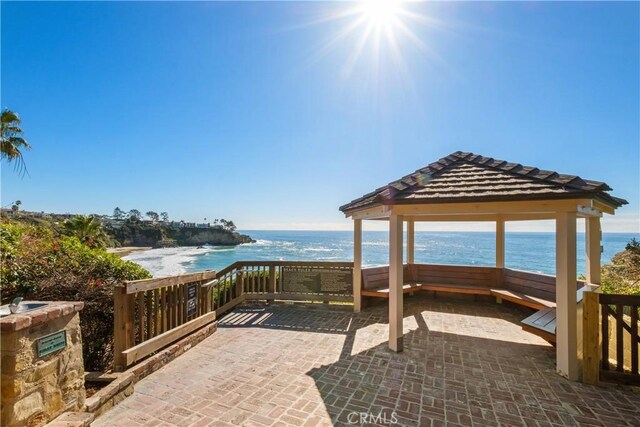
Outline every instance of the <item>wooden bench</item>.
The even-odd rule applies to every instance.
[[[495,296],[498,303],[500,303],[505,300],[524,306],[539,310],[543,310],[549,308],[555,308],[556,304],[554,302],[541,298],[515,291],[504,289],[491,289],[491,295]]]
[[[521,321],[523,330],[539,336],[551,343],[555,345],[556,339],[556,308],[547,308],[537,312]]]
[[[361,292],[362,296],[376,297],[381,298],[389,298],[389,271],[387,266],[371,268],[362,270],[362,282],[363,288]],[[491,289],[487,287],[470,285],[435,283],[422,283],[414,281],[406,281],[403,285],[403,293],[411,293],[422,290],[429,291],[483,295],[491,295]],[[407,267],[405,265],[404,277],[410,277]]]
[[[389,298],[389,290],[388,286],[385,288],[368,289],[364,289],[360,292],[362,296],[367,296],[385,298]],[[413,292],[420,289],[420,285],[415,283],[404,283],[403,286],[403,293],[408,293]]]
[[[555,345],[556,339],[556,310],[555,306],[543,309],[522,320],[522,329],[539,336],[551,343]],[[576,292],[576,302],[579,303],[583,298],[583,293],[587,288],[584,286]]]
[[[497,302],[507,301],[534,309],[538,311],[521,321],[523,330],[540,336],[551,343],[555,344],[556,326],[556,303],[550,300],[555,296],[555,277],[506,269],[502,288],[490,287],[500,279],[494,276],[487,276],[487,272],[482,272],[481,268],[475,267],[479,272],[469,271],[471,267],[418,265],[409,266],[405,264],[403,272],[404,278],[416,278],[420,280],[407,280],[403,285],[403,293],[412,293],[416,291],[429,291],[494,296]],[[368,297],[389,298],[389,266],[362,269],[362,296]],[[584,282],[579,281],[580,288],[577,293],[577,302],[582,301],[582,294],[585,289]],[[440,280],[463,282],[458,284],[446,283],[435,283]]]

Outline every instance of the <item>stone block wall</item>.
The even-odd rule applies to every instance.
[[[83,408],[85,400],[84,373],[79,313],[84,303],[72,302],[51,302],[46,307],[21,314],[10,315],[0,319],[1,354],[1,410],[0,425],[5,426],[42,426],[65,411],[75,411]],[[38,358],[37,339],[62,330],[66,330],[67,344],[65,348]]]

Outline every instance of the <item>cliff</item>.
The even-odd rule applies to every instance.
[[[179,228],[177,233],[172,236],[171,238],[175,239],[180,246],[195,246],[207,244],[216,245],[228,245],[230,246],[245,243],[249,243],[256,242],[249,236],[226,230],[211,228],[207,229],[195,228],[188,228]]]
[[[254,242],[250,236],[241,234],[236,232],[218,227],[213,228],[175,227],[160,225],[151,225],[140,223],[134,223],[124,222],[116,226],[106,224],[104,228],[107,234],[121,246],[151,246],[155,247],[176,245],[181,246],[198,246],[206,244],[215,245],[226,245],[233,246],[241,244]]]

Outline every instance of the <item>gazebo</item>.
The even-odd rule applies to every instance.
[[[579,378],[578,346],[579,319],[576,300],[577,286],[576,238],[577,218],[584,218],[586,226],[586,284],[600,284],[601,244],[601,232],[600,219],[604,213],[611,214],[627,202],[608,193],[611,189],[607,184],[510,162],[458,151],[408,175],[342,206],[340,210],[354,221],[354,260],[353,279],[354,311],[361,311],[362,269],[362,220],[381,220],[389,222],[389,265],[388,269],[389,329],[389,348],[399,353],[403,348],[403,234],[405,221],[407,225],[407,265],[414,265],[414,224],[419,221],[489,221],[495,223],[496,237],[496,268],[499,272],[505,268],[505,222],[527,220],[554,220],[556,233],[556,274],[555,283],[557,372],[573,381]]]

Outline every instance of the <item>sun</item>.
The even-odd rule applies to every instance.
[[[392,27],[397,22],[402,11],[402,3],[398,0],[363,0],[358,6],[358,10],[366,23],[376,29],[380,29]]]
[[[333,51],[342,52],[346,60],[340,70],[339,76],[345,81],[356,75],[369,77],[371,82],[380,81],[384,74],[388,76],[397,76],[404,84],[411,81],[410,71],[404,57],[410,50],[417,50],[419,54],[433,55],[423,36],[426,30],[442,27],[438,20],[426,14],[424,5],[421,1],[401,0],[363,0],[358,2],[325,3],[330,5],[312,21],[300,26],[325,25],[333,27],[322,42],[318,44],[311,54],[311,61],[315,61]]]

